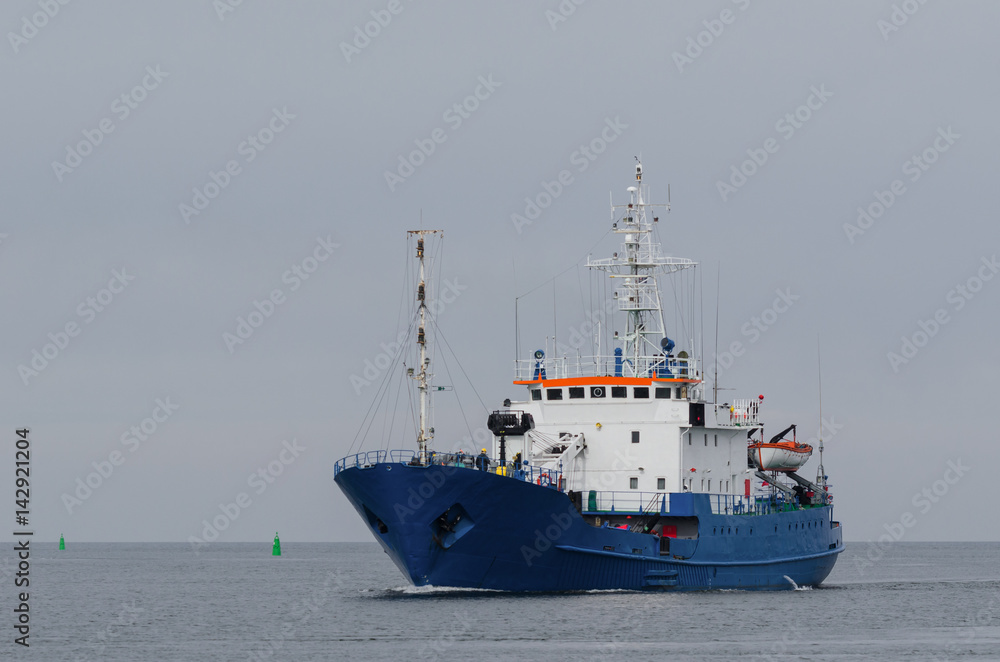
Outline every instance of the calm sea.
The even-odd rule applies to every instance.
[[[14,646],[13,590],[9,562],[0,557],[1,658],[54,661],[309,660],[623,660],[730,660],[739,655],[753,659],[848,660],[1000,660],[1000,543],[943,544],[896,543],[882,553],[863,544],[849,544],[826,584],[818,589],[764,593],[729,591],[670,594],[614,591],[539,595],[411,587],[375,543],[303,544],[283,540],[283,557],[272,557],[270,544],[216,544],[196,556],[186,544],[70,544],[62,553],[53,545],[38,545],[31,560],[31,649]]]

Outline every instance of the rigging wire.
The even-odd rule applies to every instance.
[[[455,381],[451,374],[449,365],[443,352],[441,355],[441,362],[444,366],[449,380],[452,384],[453,392],[455,393],[455,397],[459,407],[460,412],[468,430],[470,437],[473,435],[471,426],[460,398],[458,390],[454,388]]]
[[[389,365],[383,374],[382,379],[369,407],[364,416],[361,424],[353,439],[348,452],[353,452],[354,448],[360,437],[361,442],[364,442],[374,422],[374,413],[378,411],[387,390],[389,381],[394,373],[394,369],[400,361],[405,343],[401,343],[397,349]],[[407,340],[412,334],[413,324],[412,321],[406,335]]]
[[[474,384],[471,379],[470,379],[457,355],[451,347],[440,328],[438,326],[438,334],[446,348],[451,352],[463,375],[469,384],[483,408],[484,412],[488,412],[489,411],[482,398],[476,389]]]
[[[581,258],[577,259],[574,263],[557,273],[547,280],[540,283],[533,288],[521,294],[515,298],[519,299],[531,294],[568,271],[578,266],[581,260],[592,253],[593,249],[597,247],[611,232],[610,228]]]

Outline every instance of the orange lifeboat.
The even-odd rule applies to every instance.
[[[795,425],[793,425],[774,437],[768,442],[756,442],[749,445],[748,452],[751,460],[759,469],[767,471],[794,471],[803,466],[812,454],[812,446],[807,444],[800,444],[793,440],[782,439],[788,432],[795,432]]]

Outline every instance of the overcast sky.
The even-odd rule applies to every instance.
[[[351,382],[396,338],[407,254],[404,233],[421,225],[447,232],[439,275],[454,291],[437,321],[489,409],[524,393],[512,381],[514,297],[555,277],[561,334],[587,319],[578,263],[617,249],[608,232],[608,191],[623,199],[637,154],[657,200],[670,184],[673,210],[659,225],[665,252],[701,262],[707,341],[713,334],[717,269],[721,276],[719,346],[743,352],[720,368],[724,398],[763,395],[771,429],[796,421],[810,437],[818,427],[817,340],[822,344],[828,470],[846,540],[871,541],[905,518],[904,540],[997,540],[991,480],[1000,459],[995,426],[1000,234],[995,210],[1000,130],[996,121],[999,5],[992,2],[582,2],[284,2],[185,0],[162,3],[7,1],[1,11],[0,75],[4,83],[0,232],[3,326],[0,429],[32,428],[31,525],[43,540],[186,541],[244,492],[250,500],[218,540],[267,542],[277,529],[285,540],[370,540],[370,535],[333,482],[333,462],[346,454],[378,387]],[[522,303],[524,356],[550,333],[552,284]],[[469,433],[448,392],[435,421],[439,442]],[[546,189],[566,170],[565,185],[529,225],[517,222]],[[0,490],[12,518],[13,443],[5,445]],[[486,413],[467,389],[462,402],[473,426],[482,425]],[[270,482],[249,477],[269,465],[282,473]],[[259,303],[258,327],[239,328]]]

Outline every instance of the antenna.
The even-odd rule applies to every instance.
[[[820,461],[817,471],[817,478],[816,482],[826,489],[826,476],[823,461],[824,444],[823,439],[823,425],[824,425],[822,413],[822,384],[821,361],[821,353],[819,340],[817,337],[818,378],[819,384],[819,413],[820,417],[819,442]]]
[[[517,368],[517,363],[520,357],[519,346],[520,348],[519,337],[519,323],[518,308],[519,298],[515,296],[515,371]],[[512,255],[512,270],[514,285],[514,291],[517,292],[516,267],[516,262]]]
[[[715,335],[715,362],[713,385],[713,400],[714,404],[718,404],[718,342],[719,320],[719,304],[721,281],[721,262],[717,266],[717,297]]]

